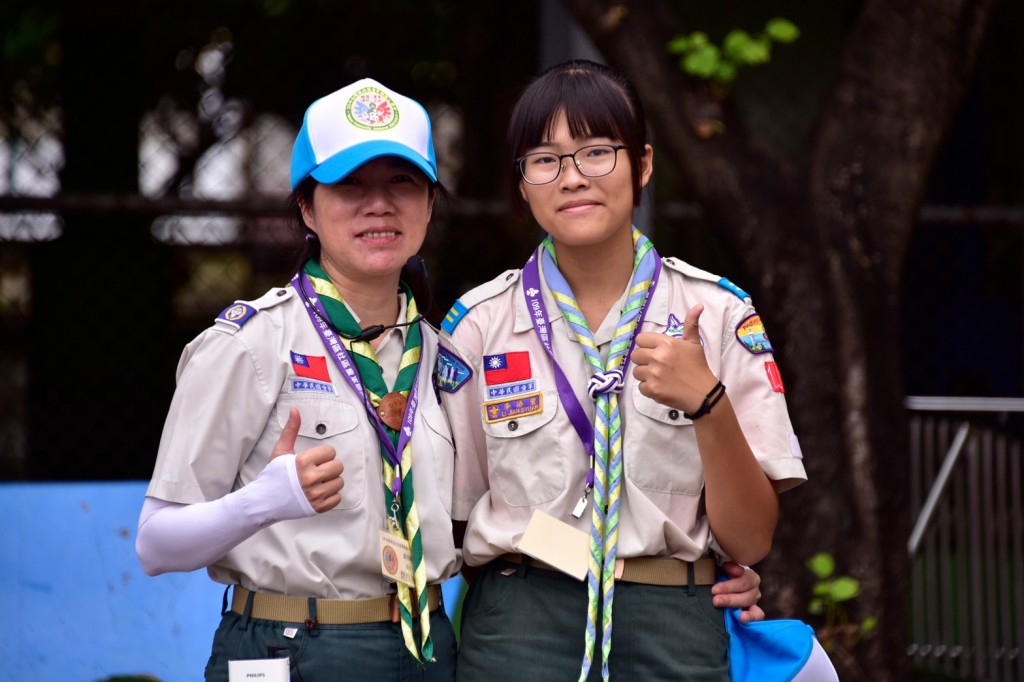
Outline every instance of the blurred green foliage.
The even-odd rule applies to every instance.
[[[818,638],[825,650],[829,651],[840,641],[848,650],[864,637],[871,635],[877,628],[878,622],[876,617],[868,617],[859,623],[850,621],[846,607],[847,603],[857,597],[860,592],[860,582],[853,577],[842,575],[834,575],[836,567],[834,558],[830,553],[820,552],[807,559],[806,566],[818,578],[812,588],[812,597],[808,605],[809,613],[824,617],[825,625],[817,630]]]
[[[741,29],[733,29],[727,33],[720,46],[713,43],[705,32],[699,31],[677,36],[669,42],[667,48],[670,53],[679,55],[679,67],[688,74],[706,80],[722,84],[733,83],[740,67],[764,64],[770,61],[773,43],[788,44],[798,39],[801,33],[794,23],[784,18],[774,18],[769,20],[761,32],[753,34]]]

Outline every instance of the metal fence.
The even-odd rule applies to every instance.
[[[912,566],[911,633],[908,653],[914,666],[941,679],[1024,682],[1024,463],[1021,440],[1003,428],[1007,420],[1024,412],[1024,399],[909,397],[905,403],[910,411],[911,503],[917,518],[908,545]]]

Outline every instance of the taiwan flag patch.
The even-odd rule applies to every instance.
[[[528,351],[520,351],[484,356],[483,360],[484,376],[486,385],[496,385],[526,380],[531,378],[531,371],[529,355]]]
[[[309,356],[291,351],[291,359],[292,369],[297,376],[324,382],[330,383],[331,381],[325,356]]]

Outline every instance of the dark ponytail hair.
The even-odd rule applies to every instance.
[[[312,205],[314,190],[318,182],[311,177],[306,177],[289,196],[288,207],[290,227],[295,236],[295,240],[293,249],[295,253],[293,272],[298,272],[307,260],[313,259],[319,263],[320,257],[320,242],[315,232],[306,225],[302,213],[302,205]]]

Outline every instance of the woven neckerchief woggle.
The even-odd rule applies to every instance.
[[[601,617],[602,636],[601,641],[602,679],[609,678],[608,663],[611,647],[614,576],[619,526],[619,513],[623,463],[621,420],[618,407],[618,395],[622,389],[637,321],[650,290],[658,256],[651,241],[634,227],[632,233],[634,252],[633,273],[625,303],[609,349],[607,361],[602,359],[586,321],[575,300],[572,291],[557,267],[554,245],[549,235],[543,242],[542,266],[545,279],[554,298],[576,336],[594,373],[588,384],[588,393],[595,403],[594,441],[595,473],[590,552],[588,559],[588,611],[585,638],[586,647],[579,680],[586,680],[593,661],[596,639],[598,594],[603,605]]]
[[[393,511],[399,532],[409,542],[412,556],[414,580],[418,604],[421,647],[417,647],[413,631],[413,598],[409,587],[399,581],[396,585],[400,605],[399,609],[405,646],[418,662],[434,660],[430,626],[425,562],[418,513],[413,494],[413,465],[410,439],[401,453],[401,491],[397,499],[393,492],[393,485],[398,473],[382,445],[381,452],[386,511],[390,517]],[[332,324],[346,334],[356,335],[362,330],[344,303],[340,294],[320,265],[309,259],[303,268]],[[421,354],[422,342],[419,326],[416,322],[418,311],[410,289],[402,282],[407,298],[406,320],[408,324],[404,349],[393,390],[408,398],[416,377]],[[361,381],[374,407],[378,406],[388,390],[373,348],[369,342],[340,339],[357,366]],[[399,432],[382,422],[395,448],[399,441]]]

